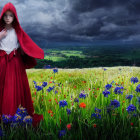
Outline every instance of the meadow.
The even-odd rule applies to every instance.
[[[8,129],[2,126],[1,137],[3,134],[3,139],[29,139],[73,139],[77,140],[84,139],[96,139],[103,140],[110,139],[115,140],[120,139],[127,140],[140,139],[140,80],[140,67],[132,67],[120,66],[118,67],[99,67],[95,68],[73,69],[28,69],[27,72],[30,87],[32,95],[32,99],[35,109],[35,113],[43,114],[44,119],[36,129],[32,127]]]

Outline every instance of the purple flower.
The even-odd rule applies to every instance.
[[[54,68],[53,71],[55,74],[57,72],[58,74],[58,69]]]
[[[79,100],[80,99],[76,98],[75,97],[74,102],[79,102]]]
[[[123,90],[122,92],[123,88],[124,87],[115,87],[114,91],[116,95],[117,94],[121,94],[119,93],[123,94]]]
[[[129,99],[131,101],[133,97],[133,95],[126,95],[126,99]]]
[[[96,118],[101,119],[101,115],[98,113],[93,113],[92,115],[91,113],[91,118],[95,117]]]
[[[50,92],[50,91],[54,89],[54,85],[53,87],[49,87],[46,91]]]
[[[67,109],[67,114],[70,115],[71,114],[71,110],[67,108],[66,111]]]
[[[79,96],[79,98],[84,98],[85,99],[86,98],[86,94],[80,93]]]
[[[108,94],[110,94],[110,90],[109,92],[106,88],[103,92],[104,96],[104,97],[108,97]]]
[[[102,110],[95,107],[95,111],[96,113],[100,113],[101,111]]]
[[[134,84],[138,82],[139,81],[137,77],[132,77],[131,79],[131,83],[135,83]]]
[[[136,92],[140,92],[140,84],[138,85],[137,86],[135,90]]]
[[[112,84],[108,84],[104,87],[108,90],[112,87]]]
[[[136,111],[136,107],[132,104],[130,104],[126,109],[128,112],[129,113]]]
[[[65,135],[66,134],[66,130],[60,130],[58,136],[61,137]]]
[[[42,85],[43,87],[47,86],[47,82],[43,82]]]
[[[120,106],[120,102],[115,99],[116,100],[111,101],[111,104],[109,104],[115,108],[118,108]]]
[[[35,87],[37,90],[38,91],[42,90],[43,88],[43,86],[39,86],[35,85]]]
[[[61,100],[60,102],[59,100],[59,107],[64,107],[68,105],[66,101],[65,100]]]

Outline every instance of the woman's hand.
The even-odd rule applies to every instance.
[[[0,40],[6,36],[7,34],[7,29],[5,27],[0,33]]]

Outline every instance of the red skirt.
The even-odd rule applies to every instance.
[[[28,113],[33,119],[33,127],[36,127],[43,118],[43,115],[35,114],[34,111],[31,94],[25,67],[24,63],[22,59],[22,56],[19,50],[20,49],[18,49],[13,51],[8,55],[5,51],[1,50],[0,51],[0,114],[2,117],[2,114],[7,115],[11,115],[13,116],[16,112],[16,111],[19,106],[20,105],[25,108],[26,108]]]

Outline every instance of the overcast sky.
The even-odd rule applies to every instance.
[[[0,0],[0,13],[2,8],[7,2],[11,2],[15,5],[20,24],[24,30],[33,40],[37,39],[41,40],[54,41],[84,41],[109,40],[132,41],[140,41],[140,0],[11,0]]]

